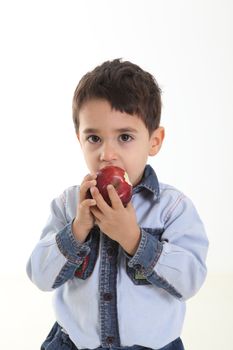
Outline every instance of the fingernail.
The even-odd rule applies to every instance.
[[[95,194],[97,189],[95,189],[97,188],[93,186],[90,188],[91,194]]]

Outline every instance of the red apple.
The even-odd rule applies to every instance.
[[[112,184],[116,190],[124,206],[128,204],[131,199],[132,195],[132,186],[129,180],[128,174],[127,174],[125,170],[119,167],[113,166],[105,166],[107,167],[101,169],[97,174],[96,182],[97,180],[97,185],[96,185],[104,199],[110,206],[112,204],[108,195],[107,186],[110,184]]]

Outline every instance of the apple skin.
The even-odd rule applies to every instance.
[[[111,202],[108,194],[107,187],[110,184],[112,184],[116,190],[125,208],[130,201],[132,197],[132,186],[129,180],[128,175],[125,170],[119,167],[113,166],[107,166],[103,168],[97,173],[97,179],[96,177],[97,184],[96,186],[106,202],[111,206]]]

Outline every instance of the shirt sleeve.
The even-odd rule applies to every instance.
[[[175,297],[185,300],[193,296],[199,289],[205,280],[207,269],[205,264],[208,247],[208,241],[203,224],[192,202],[181,194],[164,212],[163,218],[164,222],[164,228],[163,233],[160,239],[141,229],[141,238],[139,246],[134,256],[128,262],[129,267],[133,268],[146,278],[148,282],[164,289]]]
[[[91,248],[91,234],[89,234],[89,239],[83,243],[78,242],[75,238],[72,232],[72,221],[67,221],[65,206],[65,193],[61,196],[51,202],[51,213],[46,225],[42,232],[41,239],[35,247],[27,264],[27,273],[29,277],[41,290],[50,291],[64,283],[69,279],[74,277],[76,271],[83,263],[90,252]]]

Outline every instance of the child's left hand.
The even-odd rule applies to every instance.
[[[138,245],[140,241],[140,229],[137,222],[135,211],[131,203],[128,203],[127,207],[124,207],[115,189],[112,185],[108,185],[108,193],[112,204],[111,208],[105,201],[97,188],[98,187],[91,187],[91,193],[93,198],[96,202],[96,206],[92,207],[90,209],[96,220],[96,224],[100,227],[101,231],[103,232],[113,240],[117,241],[128,254],[132,255],[136,252]]]

